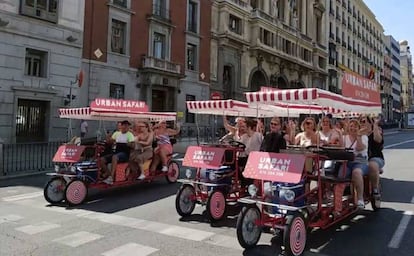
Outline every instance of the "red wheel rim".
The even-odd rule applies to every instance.
[[[69,202],[73,204],[80,204],[84,199],[86,195],[87,191],[86,187],[82,181],[77,180],[72,182],[71,182],[67,188],[66,194],[66,198],[68,201]]]
[[[210,203],[209,208],[210,206],[210,212],[213,219],[220,219],[224,214],[226,204],[224,196],[221,192],[213,192],[213,195],[211,196]]]
[[[293,255],[301,255],[303,252],[305,248],[306,242],[306,229],[305,224],[302,218],[298,217],[294,218],[291,224],[290,235],[290,245]]]
[[[178,165],[176,163],[172,163],[169,165],[168,174],[169,179],[171,182],[175,182],[178,178],[179,173],[178,169]]]

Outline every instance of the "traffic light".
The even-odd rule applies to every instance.
[[[67,106],[75,99],[76,99],[76,95],[73,95],[67,94],[65,99],[64,100],[64,105]]]

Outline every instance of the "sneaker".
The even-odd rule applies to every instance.
[[[365,204],[363,200],[358,200],[357,205],[358,208],[361,209],[365,209]]]
[[[167,172],[168,171],[168,167],[167,166],[163,166],[161,170],[163,172]]]
[[[141,175],[138,177],[137,178],[138,180],[142,180],[146,178],[146,177],[142,172]]]
[[[109,176],[109,177],[102,181],[105,183],[110,185],[113,184],[113,180],[112,176]]]
[[[374,191],[372,195],[373,197],[375,206],[377,209],[381,207],[381,195],[377,190],[376,192]]]

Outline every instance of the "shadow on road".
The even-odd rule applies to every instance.
[[[382,194],[382,201],[385,202],[409,203],[411,203],[411,202],[413,195],[414,182],[410,181],[395,180],[393,179],[385,178],[381,178],[381,185],[383,193]]]
[[[203,214],[193,214],[189,216],[183,217],[182,216],[179,220],[182,222],[189,222],[193,224],[202,223],[210,223],[211,228],[212,227],[221,227],[236,228],[236,224],[238,215],[241,209],[241,207],[237,205],[228,205],[226,211],[226,217],[221,220],[213,222],[209,220],[207,212],[204,205],[204,209],[202,213]]]
[[[405,254],[401,249],[394,249],[387,247],[402,217],[403,213],[389,208],[383,208],[374,213],[371,209],[367,209],[332,227],[325,230],[319,229],[315,229],[308,233],[306,250],[304,255],[342,256],[357,255],[378,256],[401,255],[413,256],[410,253]],[[282,253],[283,238],[280,236],[276,236],[267,244],[260,244],[253,248],[243,251],[243,256],[263,256],[278,255]]]
[[[84,204],[74,207],[67,207],[67,209],[73,209],[73,208],[105,213],[113,213],[143,205],[168,197],[175,194],[180,184],[168,184],[162,179],[150,183],[138,184],[133,186],[121,188],[116,188],[101,190],[94,190],[89,193],[87,200]]]

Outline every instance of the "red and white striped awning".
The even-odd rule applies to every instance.
[[[252,106],[264,104],[268,105],[281,104],[297,104],[310,106],[314,106],[314,105],[322,107],[332,113],[347,112],[353,112],[367,114],[376,114],[381,113],[381,104],[348,98],[331,92],[316,88],[306,88],[304,89],[293,89],[269,91],[250,92],[246,93],[247,102]],[[309,113],[305,111],[304,113]]]
[[[216,100],[194,101],[186,101],[188,111],[191,113],[216,115],[233,116],[256,117],[288,116],[289,112],[288,109],[281,107],[269,105],[269,106],[264,105],[256,106],[249,106],[249,104],[245,102],[230,99],[226,100]]]
[[[161,121],[163,120],[168,121],[172,121],[176,120],[176,112],[136,112],[132,113],[130,112],[108,111],[93,111],[88,106],[83,108],[65,108],[59,109],[59,118],[77,119],[92,120],[115,121],[128,120],[141,119],[153,121]]]

